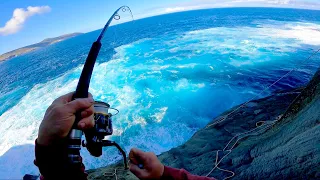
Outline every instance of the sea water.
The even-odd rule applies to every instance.
[[[320,45],[320,11],[258,8],[230,8],[193,11],[157,16],[110,27],[102,43],[102,48],[95,67],[90,86],[90,91],[96,100],[108,102],[111,106],[120,110],[119,114],[113,118],[114,134],[108,138],[117,141],[128,153],[131,147],[136,147],[159,154],[184,143],[198,130],[202,128],[216,116],[234,106],[244,102],[254,97],[258,98],[267,96],[276,91],[291,89],[305,85],[319,66],[320,56],[316,55],[312,59],[306,60]],[[98,30],[64,41],[25,55],[0,63],[0,178],[20,178],[26,173],[39,174],[37,168],[33,165],[34,153],[34,141],[37,137],[38,129],[46,109],[54,99],[75,89],[86,57],[92,43],[101,31]],[[85,148],[81,152],[87,169],[101,167],[120,160],[121,156],[115,148],[105,148],[102,157],[98,158],[91,157]],[[274,86],[260,94],[261,91],[292,69],[295,71]]]

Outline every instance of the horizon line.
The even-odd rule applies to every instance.
[[[235,8],[239,9],[244,8],[257,8],[276,9],[286,9],[301,10],[316,11],[320,11],[320,9],[311,9],[299,7],[283,7],[265,6],[231,6],[227,7],[206,7],[194,9],[188,9],[170,12],[165,12],[148,16],[143,16],[136,18],[135,19],[135,14],[133,13],[134,18],[133,20],[129,20],[122,22],[117,23],[110,25],[110,27],[119,25],[131,22],[138,20],[141,20],[155,17],[167,15],[180,13],[187,12],[204,10],[219,9],[230,9]],[[64,35],[76,33],[86,34],[103,29],[103,27],[98,29],[81,32],[82,31],[67,32],[57,36],[52,37],[44,37],[42,41],[46,39],[52,38],[56,38]],[[29,46],[35,44],[42,42],[40,40],[39,42],[22,46],[8,51],[0,54],[0,56],[13,51]]]

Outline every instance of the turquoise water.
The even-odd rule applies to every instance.
[[[320,59],[319,55],[308,61],[303,62],[314,50],[320,47],[320,11],[256,8],[228,8],[185,12],[153,17],[111,27],[103,40],[103,46],[98,59],[91,82],[90,91],[96,100],[109,102],[112,106],[120,110],[120,114],[114,118],[114,135],[108,138],[115,140],[128,151],[134,146],[158,154],[184,143],[197,131],[222,112],[255,96],[266,87],[293,68],[297,70],[260,96],[264,97],[275,91],[289,89],[301,86],[308,82],[318,67]],[[37,136],[38,127],[46,109],[55,98],[70,91],[74,91],[89,49],[100,31],[94,31],[53,45],[35,52],[0,63],[0,134],[0,177],[9,178],[21,177],[25,173],[38,173],[33,163],[33,143]],[[120,156],[114,148],[106,148],[102,158],[92,158],[84,148],[81,152],[87,169],[104,166],[120,159]]]

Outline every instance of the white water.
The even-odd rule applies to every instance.
[[[286,60],[287,55],[294,52],[304,45],[320,45],[320,25],[309,23],[293,23],[279,24],[279,22],[272,22],[268,24],[263,24],[256,28],[250,27],[228,28],[223,27],[194,31],[178,35],[151,39],[144,39],[131,44],[118,47],[112,61],[96,65],[90,90],[96,100],[107,101],[113,106],[120,110],[120,115],[114,118],[114,139],[124,146],[127,152],[133,147],[138,147],[158,154],[183,143],[187,140],[200,128],[210,121],[214,115],[239,103],[255,95],[260,90],[253,87],[232,87],[225,81],[225,77],[233,78],[228,73],[228,65],[238,68],[247,66],[251,66],[268,61]],[[17,178],[26,173],[38,173],[37,169],[33,164],[34,154],[32,145],[37,136],[38,128],[46,109],[54,99],[75,89],[82,67],[81,65],[52,81],[34,86],[16,105],[0,116],[0,157],[0,178]],[[114,149],[108,148],[101,158],[92,158],[85,149],[81,151],[87,168],[97,168],[116,161],[121,158]],[[202,77],[204,73],[217,73],[216,79],[209,80]],[[215,55],[211,60],[207,55]],[[13,147],[9,154],[5,154]]]

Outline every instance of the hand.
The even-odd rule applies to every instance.
[[[49,107],[46,112],[43,120],[41,123],[39,130],[37,142],[41,145],[49,145],[56,141],[66,137],[70,131],[74,123],[75,119],[75,112],[81,111],[81,119],[78,124],[79,129],[83,130],[94,127],[94,120],[93,116],[94,110],[94,101],[91,94],[89,94],[89,98],[80,98],[72,101],[73,92],[60,97],[53,101],[53,102]]]
[[[162,177],[164,170],[164,165],[160,162],[155,154],[151,152],[144,152],[138,149],[134,148],[130,151],[129,155],[130,163],[130,171],[136,176],[140,179],[144,180],[145,179],[159,179]],[[138,167],[139,163],[143,165],[143,170]]]

